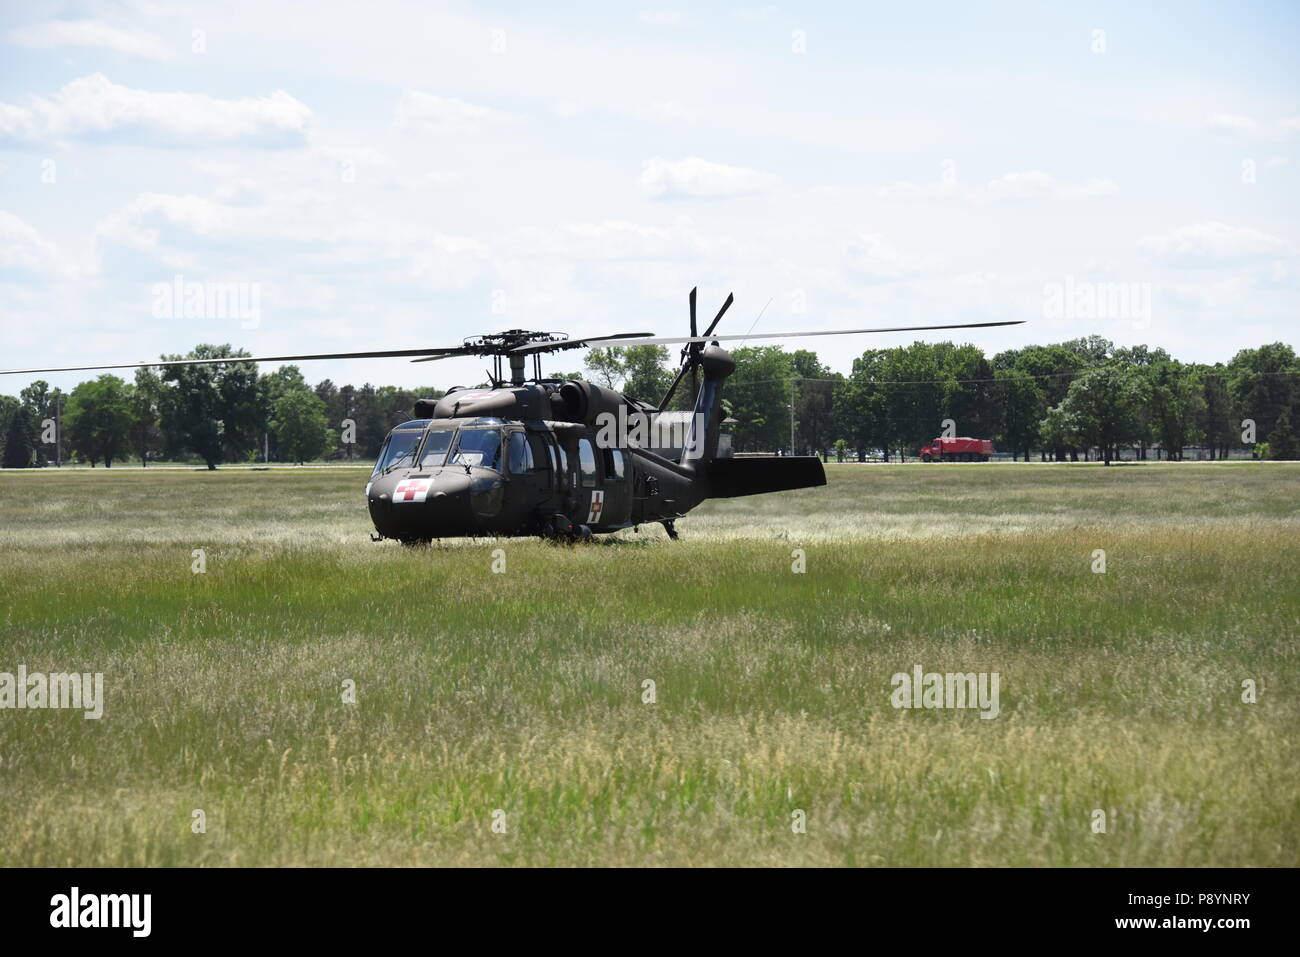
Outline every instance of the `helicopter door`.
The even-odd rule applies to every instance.
[[[614,448],[601,449],[604,499],[603,506],[603,521],[612,524],[623,524],[630,520],[631,498],[629,467],[626,454],[622,449]]]
[[[523,431],[510,431],[508,437],[508,469],[511,481],[527,491],[522,494],[518,491],[513,493],[519,503],[539,503],[549,497],[551,484],[549,455],[539,441],[537,436],[528,434]]]
[[[596,527],[605,524],[607,520],[605,516],[605,490],[598,486],[596,451],[590,438],[585,436],[578,439],[577,472],[578,486],[576,522]]]

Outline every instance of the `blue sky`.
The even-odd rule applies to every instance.
[[[686,291],[699,284],[705,313],[734,289],[738,299],[722,331],[761,331],[1024,319],[1028,325],[963,335],[988,351],[1088,334],[1164,346],[1183,360],[1213,361],[1266,341],[1295,341],[1300,288],[1300,75],[1300,8],[1295,4],[1035,4],[653,5],[565,4],[563,11],[514,4],[258,3],[22,3],[0,14],[0,367],[143,359],[209,342],[231,342],[259,354],[452,344],[469,335],[516,326],[584,334],[629,330],[684,333]],[[309,380],[447,385],[481,380],[480,361],[304,363]],[[258,290],[258,317],[157,315],[158,287],[183,282]],[[810,341],[830,366],[843,372],[865,347],[907,343],[912,335]],[[1134,305],[1051,312],[1051,292],[1132,289]],[[6,377],[0,391],[13,394],[32,377]],[[82,375],[45,375],[66,389]]]

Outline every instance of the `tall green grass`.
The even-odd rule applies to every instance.
[[[253,864],[1288,865],[1299,858],[1300,775],[1295,684],[1300,613],[1300,466],[1175,464],[1122,467],[990,466],[832,466],[827,488],[707,504],[678,524],[684,539],[670,543],[656,526],[576,548],[523,540],[449,542],[418,549],[369,542],[360,471],[0,474],[0,671],[103,671],[107,700],[102,721],[63,711],[0,711],[0,865]],[[893,709],[890,676],[918,663],[928,671],[999,672],[1002,715]],[[207,833],[191,833],[192,810],[206,812]],[[192,574],[193,549],[206,551],[207,573]],[[1257,704],[1241,702],[1245,679],[1259,687]],[[792,833],[793,811],[806,812],[807,834]],[[356,682],[357,704],[342,703],[343,682]],[[1092,572],[1095,550],[1106,550],[1106,574]],[[504,549],[506,572],[491,571],[495,548]],[[495,810],[505,812],[506,833],[491,830]],[[645,680],[655,682],[656,702],[643,703]],[[790,570],[802,548],[807,572]],[[1108,831],[1092,833],[1098,808]]]

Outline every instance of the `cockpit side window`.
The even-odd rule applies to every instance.
[[[501,430],[492,428],[483,429],[475,428],[467,428],[459,431],[454,451],[449,460],[449,464],[475,466],[500,470],[501,466]]]

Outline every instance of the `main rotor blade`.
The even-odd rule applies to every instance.
[[[148,361],[131,363],[24,369],[0,370],[0,375],[119,369],[227,364],[242,362],[280,362],[337,359],[370,358],[389,358],[411,356],[430,356],[436,358],[454,354],[463,354],[463,346],[449,349],[429,349],[389,350],[343,353],[291,355],[277,356],[236,356],[216,358]]]
[[[782,332],[752,333],[744,335],[720,335],[692,337],[667,337],[606,341],[608,346],[701,343],[736,340],[788,338],[899,332],[995,327],[1022,324],[1026,320],[900,327],[823,330],[800,332]],[[562,343],[546,344],[551,347],[570,348],[582,347],[587,340],[567,340]],[[526,346],[513,350],[514,352],[537,351],[530,347]]]
[[[585,348],[590,343],[615,342],[619,345],[636,345],[645,342],[657,342],[665,340],[646,339],[640,337],[651,337],[654,333],[629,333],[552,341],[527,344],[510,350],[508,354],[529,354],[538,352],[557,351],[576,348]]]

